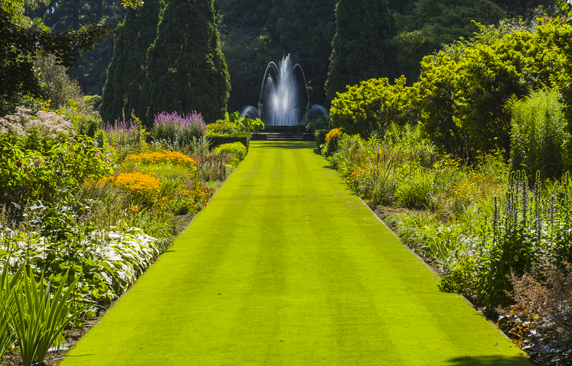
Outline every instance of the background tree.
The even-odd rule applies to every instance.
[[[100,110],[102,117],[105,121],[113,121],[124,115],[130,117],[133,113],[143,120],[146,116],[148,107],[146,103],[149,99],[148,95],[150,87],[146,75],[146,62],[147,50],[156,38],[160,12],[165,4],[159,0],[147,0],[139,9],[128,9],[125,21],[117,30],[113,58],[107,73],[107,78],[103,94],[103,100]]]
[[[51,28],[53,32],[60,33],[74,30],[89,25],[102,25],[115,30],[125,17],[126,11],[121,0],[62,0],[41,5],[36,10],[29,10],[26,14],[32,18],[41,17],[46,25]],[[107,37],[106,39],[98,38],[92,50],[81,52],[77,62],[73,64],[73,69],[69,70],[70,76],[78,80],[84,92],[90,94],[101,94],[106,78],[106,72],[113,54],[114,37]]]
[[[340,0],[336,7],[336,33],[333,40],[333,49],[330,62],[328,79],[326,83],[326,92],[329,99],[334,99],[337,92],[345,92],[346,86],[357,84],[364,80],[389,76],[391,63],[389,48],[389,42],[391,35],[390,17],[387,0]]]
[[[40,27],[35,27],[33,22],[23,14],[24,1],[17,1],[2,0],[0,11],[0,80],[2,84],[0,91],[0,115],[4,115],[13,111],[17,104],[22,104],[22,100],[29,97],[38,97],[42,95],[41,83],[34,70],[34,56],[41,54],[53,54],[61,66],[70,67],[76,59],[80,50],[87,50],[93,47],[96,39],[107,33],[108,29],[98,26],[89,26],[73,32],[67,32],[60,34],[49,33]]]
[[[420,63],[423,57],[441,49],[444,45],[454,42],[461,37],[469,39],[478,29],[474,21],[487,25],[496,24],[505,14],[500,7],[489,0],[422,0],[416,3],[412,18],[404,31],[396,36],[392,41],[397,53],[397,62],[400,74],[405,75],[410,83],[418,79],[421,69]]]
[[[215,22],[215,13],[212,0],[171,0],[168,4],[158,28],[157,38],[149,49],[147,59],[147,75],[153,85],[149,111],[147,115],[148,121],[156,114],[162,112],[170,112],[189,113],[196,110],[201,113],[207,123],[223,118],[226,111],[228,96],[230,89],[229,76],[224,56],[221,51],[218,32]]]

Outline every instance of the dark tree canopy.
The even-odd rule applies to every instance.
[[[215,13],[212,0],[172,0],[168,3],[158,28],[157,39],[149,49],[147,59],[147,75],[153,86],[148,118],[152,118],[155,114],[165,111],[170,112],[188,113],[195,110],[202,113],[207,123],[223,118],[225,114],[230,87],[229,76],[224,56],[221,50],[218,31],[215,22]]]
[[[117,31],[113,58],[108,70],[106,83],[103,94],[103,100],[100,110],[102,117],[105,121],[114,121],[123,115],[131,116],[132,112],[141,119],[145,119],[147,113],[149,97],[148,95],[150,87],[146,75],[146,62],[147,50],[156,38],[160,12],[164,6],[163,2],[159,0],[147,0],[141,8],[128,10],[125,21]]]
[[[0,8],[0,83],[2,87],[0,91],[0,115],[4,115],[10,112],[15,107],[14,103],[24,95],[41,96],[42,92],[39,81],[33,69],[33,57],[39,53],[55,54],[57,62],[66,67],[71,67],[76,60],[80,50],[87,50],[93,48],[96,38],[104,36],[108,32],[107,28],[99,26],[91,26],[83,28],[77,31],[58,34],[48,33],[40,29],[25,28],[14,23],[14,15]]]
[[[410,83],[417,80],[421,70],[420,63],[424,56],[434,53],[446,44],[452,43],[461,37],[469,38],[478,30],[474,21],[487,25],[496,24],[504,15],[503,10],[490,0],[420,0],[416,4],[413,14],[414,28],[410,31],[402,32],[394,38],[392,42],[397,54],[397,63],[399,67],[399,73],[405,75]]]
[[[326,85],[326,93],[330,100],[336,97],[336,93],[345,91],[347,85],[355,85],[365,80],[389,76],[391,61],[389,43],[391,36],[391,20],[387,0],[340,0],[336,7],[336,33],[333,40],[333,50],[330,59],[329,73]]]

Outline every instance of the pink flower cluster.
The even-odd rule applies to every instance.
[[[32,131],[37,131],[40,136],[48,136],[54,138],[61,136],[75,136],[73,129],[72,124],[61,117],[52,112],[45,112],[41,111],[33,115],[31,110],[21,107],[17,107],[15,115],[8,115],[4,117],[0,117],[0,134],[14,134],[19,136],[23,136]]]

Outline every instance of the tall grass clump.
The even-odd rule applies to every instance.
[[[204,138],[206,131],[206,125],[201,114],[196,112],[186,115],[179,115],[177,112],[171,113],[162,112],[155,117],[153,129],[151,134],[155,142],[160,142],[164,145],[179,150],[183,149]]]
[[[543,89],[533,92],[527,97],[520,100],[514,100],[508,103],[512,113],[511,146],[511,169],[515,171],[522,170],[526,172],[532,185],[538,170],[543,181],[547,178],[557,179],[562,175],[566,168],[564,145],[569,138],[569,134],[565,130],[566,122],[563,110],[563,105],[559,102],[557,90],[552,89]]]
[[[385,138],[381,138],[375,134],[368,139],[364,139],[358,135],[349,136],[343,133],[337,140],[337,151],[328,158],[330,162],[356,193],[373,205],[393,205],[396,201],[399,182],[407,180],[415,172],[423,168],[429,168],[437,159],[437,155],[431,143],[421,135],[420,128],[407,125],[401,127],[396,124],[392,124],[385,133]],[[427,200],[425,189],[420,189],[421,198],[413,197],[411,205],[415,207],[424,207]]]

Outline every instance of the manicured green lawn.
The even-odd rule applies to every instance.
[[[438,277],[405,248],[351,192],[323,158],[313,152],[314,142],[253,142],[246,159],[176,243],[103,318],[68,355],[63,365],[404,365],[531,365],[521,352],[459,296],[437,291]]]

